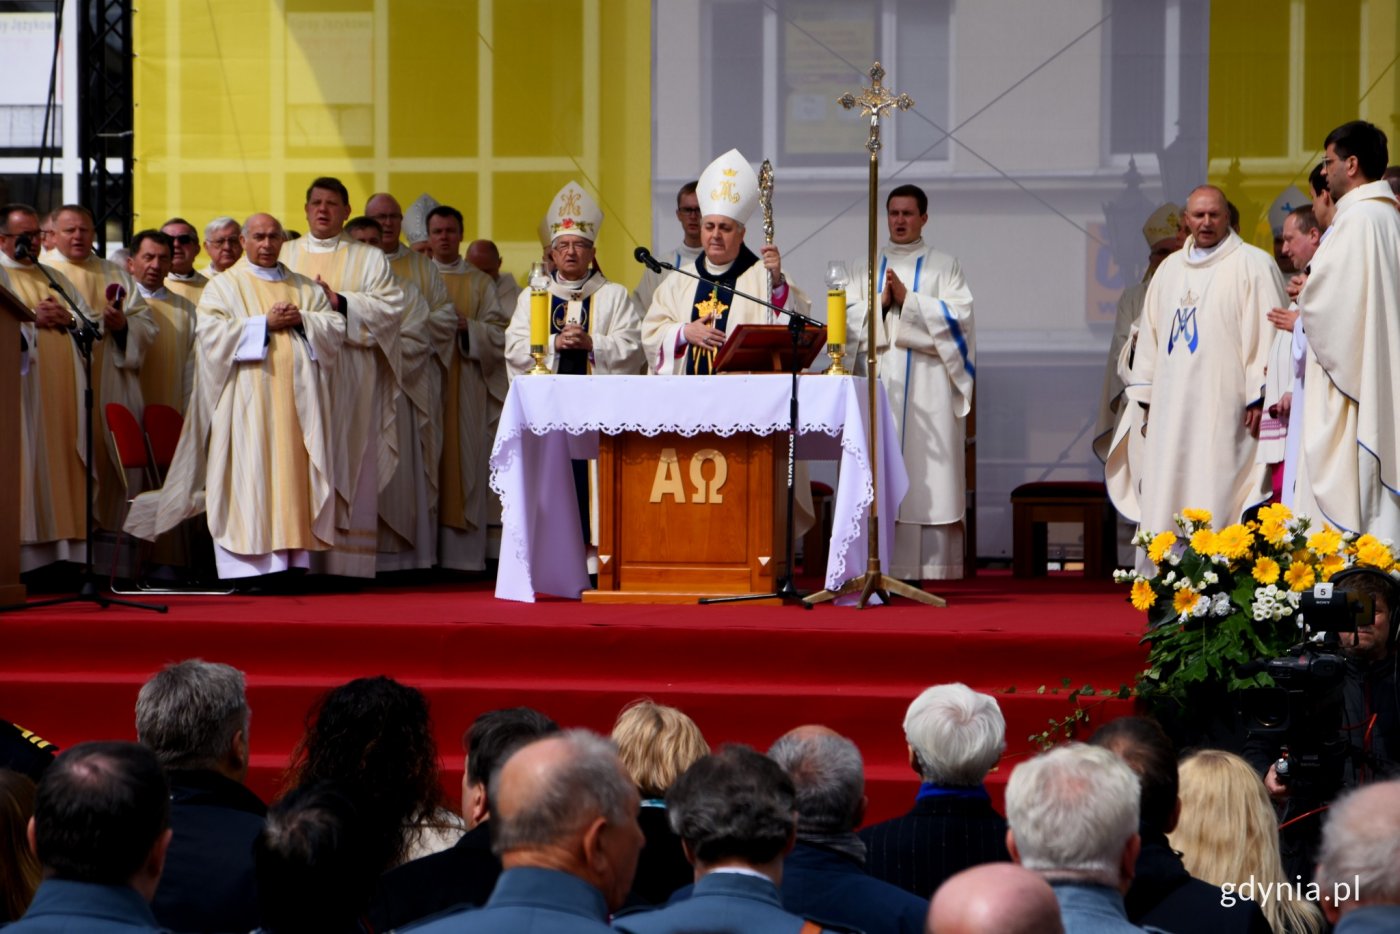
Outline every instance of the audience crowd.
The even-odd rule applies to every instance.
[[[420,690],[384,676],[360,678],[326,691],[310,709],[278,797],[269,808],[248,788],[250,712],[241,671],[192,658],[163,668],[140,689],[135,712],[137,742],[97,740],[57,752],[43,741],[0,745],[0,921],[16,932],[171,930],[197,932],[569,932],[817,934],[822,931],[1038,934],[1150,931],[1365,934],[1400,928],[1400,780],[1366,783],[1343,796],[1326,816],[1315,879],[1288,879],[1281,866],[1277,818],[1260,773],[1233,753],[1201,748],[1182,758],[1155,720],[1129,716],[1101,725],[1089,743],[1066,743],[1017,762],[1002,761],[1006,726],[995,699],[956,683],[933,686],[912,701],[904,721],[914,802],[906,815],[866,827],[865,765],[855,742],[820,724],[795,726],[765,753],[730,743],[713,750],[694,721],[680,710],[642,699],[621,710],[611,738],[561,725],[528,706],[482,711],[467,727],[460,814],[446,800],[428,700]],[[1004,818],[993,806],[985,781],[997,764],[1007,775]]]

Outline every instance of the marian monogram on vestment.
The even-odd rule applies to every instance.
[[[1197,349],[1199,341],[1199,332],[1196,318],[1197,312],[1197,298],[1189,291],[1181,298],[1181,305],[1175,310],[1166,352],[1170,355],[1179,341],[1184,342],[1189,352],[1194,354]]]

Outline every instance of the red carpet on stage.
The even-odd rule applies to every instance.
[[[253,788],[273,798],[311,702],[325,689],[359,676],[385,674],[422,689],[430,698],[448,791],[455,801],[460,790],[462,732],[478,712],[500,706],[533,705],[563,724],[608,732],[621,706],[642,695],[679,707],[695,719],[712,745],[742,741],[763,750],[780,734],[801,723],[823,723],[857,741],[866,759],[872,822],[905,811],[918,782],[909,768],[901,723],[907,703],[929,684],[956,680],[996,696],[1007,719],[1008,753],[991,780],[996,800],[1014,762],[1036,750],[1028,738],[1074,713],[1062,681],[1104,692],[1132,682],[1146,655],[1138,642],[1144,618],[1127,604],[1125,588],[1068,575],[1021,581],[1006,573],[985,572],[973,579],[931,586],[950,603],[941,610],[906,603],[880,608],[723,606],[602,606],[555,600],[526,604],[497,601],[489,584],[365,588],[362,592],[282,596],[168,597],[169,614],[80,605],[0,615],[0,715],[64,746],[96,738],[134,738],[134,702],[141,683],[163,664],[190,657],[230,663],[247,673],[252,714]],[[1078,734],[1132,709],[1131,701],[1078,698],[1090,715]]]

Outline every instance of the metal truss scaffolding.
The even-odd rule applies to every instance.
[[[132,232],[133,202],[133,127],[134,123],[132,17],[131,0],[80,0],[79,33],[79,116],[80,198],[94,213],[97,249],[104,253],[108,241],[127,242]]]

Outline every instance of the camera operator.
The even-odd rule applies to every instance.
[[[1372,614],[1357,616],[1354,631],[1344,631],[1337,635],[1343,664],[1340,694],[1342,712],[1340,732],[1335,742],[1341,761],[1336,763],[1335,777],[1318,783],[1296,781],[1296,776],[1280,775],[1277,746],[1265,751],[1255,739],[1250,743],[1253,760],[1272,759],[1264,779],[1272,798],[1282,805],[1280,836],[1282,853],[1287,873],[1311,879],[1325,806],[1343,789],[1400,775],[1400,685],[1397,681],[1397,617],[1400,613],[1400,586],[1382,571],[1359,567],[1338,573],[1332,580],[1335,592],[1370,598]]]

